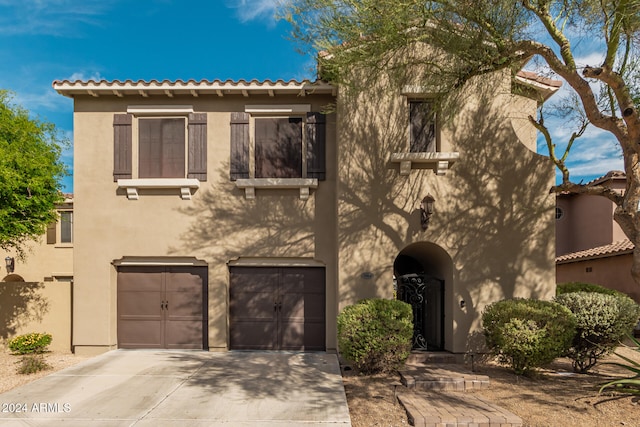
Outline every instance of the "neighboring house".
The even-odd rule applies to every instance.
[[[14,251],[8,251],[2,255],[3,260],[2,265],[3,272],[0,284],[0,339],[8,339],[20,334],[32,332],[49,332],[54,337],[50,349],[61,351],[70,351],[72,347],[71,334],[73,263],[73,195],[65,195],[65,201],[57,207],[59,220],[48,227],[46,234],[36,241],[26,245],[23,257],[18,257]]]
[[[434,115],[428,90],[410,79],[398,90],[374,84],[358,97],[322,81],[54,81],[55,91],[74,99],[74,348],[78,353],[96,353],[115,348],[162,348],[307,350],[334,351],[337,345],[336,316],[342,308],[366,297],[394,297],[394,282],[405,299],[428,298],[427,303],[414,307],[418,316],[414,347],[462,353],[479,349],[481,311],[487,304],[508,297],[551,298],[554,294],[554,198],[548,191],[554,180],[553,164],[535,152],[535,133],[526,116],[535,114],[538,98],[551,95],[560,84],[531,74],[500,72],[468,85],[465,105],[449,115]]]
[[[558,283],[578,281],[597,284],[626,293],[640,304],[640,290],[631,276],[631,270],[634,246],[613,218],[616,204],[601,196],[569,194],[558,194],[556,201],[556,240],[557,244],[556,255],[556,275]],[[620,192],[624,191],[626,184],[625,174],[621,171],[612,171],[586,185],[601,185],[610,187]]]
[[[3,280],[35,282],[49,282],[54,281],[69,282],[73,281],[73,195],[65,193],[65,201],[56,208],[59,218],[57,222],[51,224],[47,229],[46,234],[36,241],[26,244],[24,258],[20,259],[15,252],[7,252],[4,257],[5,262],[3,266],[6,272],[3,276]],[[6,257],[12,258],[13,270],[10,272],[6,271]]]

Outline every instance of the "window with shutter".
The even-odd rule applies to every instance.
[[[190,199],[192,191],[200,186],[199,181],[207,181],[207,113],[193,113],[193,106],[181,105],[161,106],[130,106],[126,109],[130,114],[115,114],[114,119],[114,179],[120,188],[126,190],[127,197],[134,200],[138,199],[138,189],[150,188],[159,189],[179,189],[182,199]],[[132,166],[132,159],[137,159],[137,164]],[[138,129],[134,134],[133,129]]]
[[[190,113],[187,119],[183,117],[136,117],[132,114],[114,114],[114,181],[120,179],[143,178],[194,178],[205,182],[207,178],[207,113]],[[137,152],[138,162],[137,172],[132,169],[133,152]],[[137,120],[137,140],[132,139],[133,120]]]
[[[255,118],[255,127],[256,178],[302,178],[302,117],[289,117],[287,118]]]
[[[435,115],[432,103],[429,101],[410,101],[409,106],[410,148],[410,152],[437,152],[436,141],[436,124]]]
[[[46,232],[46,244],[53,245],[70,246],[73,242],[73,211],[67,210],[58,211],[59,215],[59,220],[48,225]]]
[[[73,243],[73,212],[69,211],[61,211],[60,214],[60,243]]]
[[[164,118],[154,119],[143,118],[138,121],[139,133],[138,149],[139,167],[138,174],[139,178],[185,178],[185,120],[181,118]]]
[[[310,112],[305,115],[275,116],[267,114],[231,113],[230,180],[253,178],[312,178],[323,181],[326,177],[325,167],[326,123],[325,114]],[[252,170],[250,166],[249,154],[251,150],[250,144],[253,144],[254,160]],[[250,129],[252,129],[254,138],[250,139]]]
[[[50,224],[49,224],[47,228],[46,235],[46,243],[49,244],[56,244],[57,242],[57,237],[56,232],[57,224],[58,223],[54,222]]]
[[[326,179],[325,165],[326,127],[326,119],[322,113],[309,112],[310,104],[294,104],[292,105],[245,105],[245,112],[237,112],[231,113],[230,179],[236,183],[236,187],[245,190],[245,197],[249,199],[255,198],[255,188],[274,189],[299,189],[301,199],[308,199],[311,189],[318,187],[318,181]]]

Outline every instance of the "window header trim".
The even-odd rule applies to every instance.
[[[275,114],[283,114],[306,113],[311,112],[311,104],[289,104],[275,105],[245,105],[245,113]]]
[[[129,105],[127,108],[127,113],[143,116],[164,115],[187,115],[194,112],[193,105]]]

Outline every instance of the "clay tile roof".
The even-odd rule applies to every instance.
[[[591,181],[584,185],[591,186],[596,185],[611,179],[626,179],[626,175],[624,171],[615,170],[609,172],[603,176],[602,176]]]
[[[626,239],[610,244],[562,255],[556,258],[556,263],[561,264],[592,259],[602,258],[610,256],[621,255],[633,251],[634,247],[630,240]]]
[[[543,76],[537,73],[529,71],[521,70],[516,73],[517,77],[544,85],[556,88],[560,88],[562,85],[562,81],[549,78]]]
[[[336,89],[328,83],[320,80],[313,81],[307,80],[290,80],[286,81],[281,79],[275,81],[269,80],[208,80],[155,80],[114,80],[110,81],[106,80],[55,80],[52,84],[53,88],[59,93],[66,96],[83,95],[89,95],[93,96],[108,95],[122,96],[132,94],[166,94],[170,96],[172,93],[181,94],[191,94],[196,97],[200,94],[215,94],[219,96],[235,93],[241,93],[245,95],[249,93],[281,93],[304,92],[309,94],[314,93],[333,93]]]

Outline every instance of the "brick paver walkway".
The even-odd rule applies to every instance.
[[[468,393],[422,392],[399,392],[398,399],[406,410],[410,423],[416,427],[522,427],[522,421],[520,417],[494,404]]]

